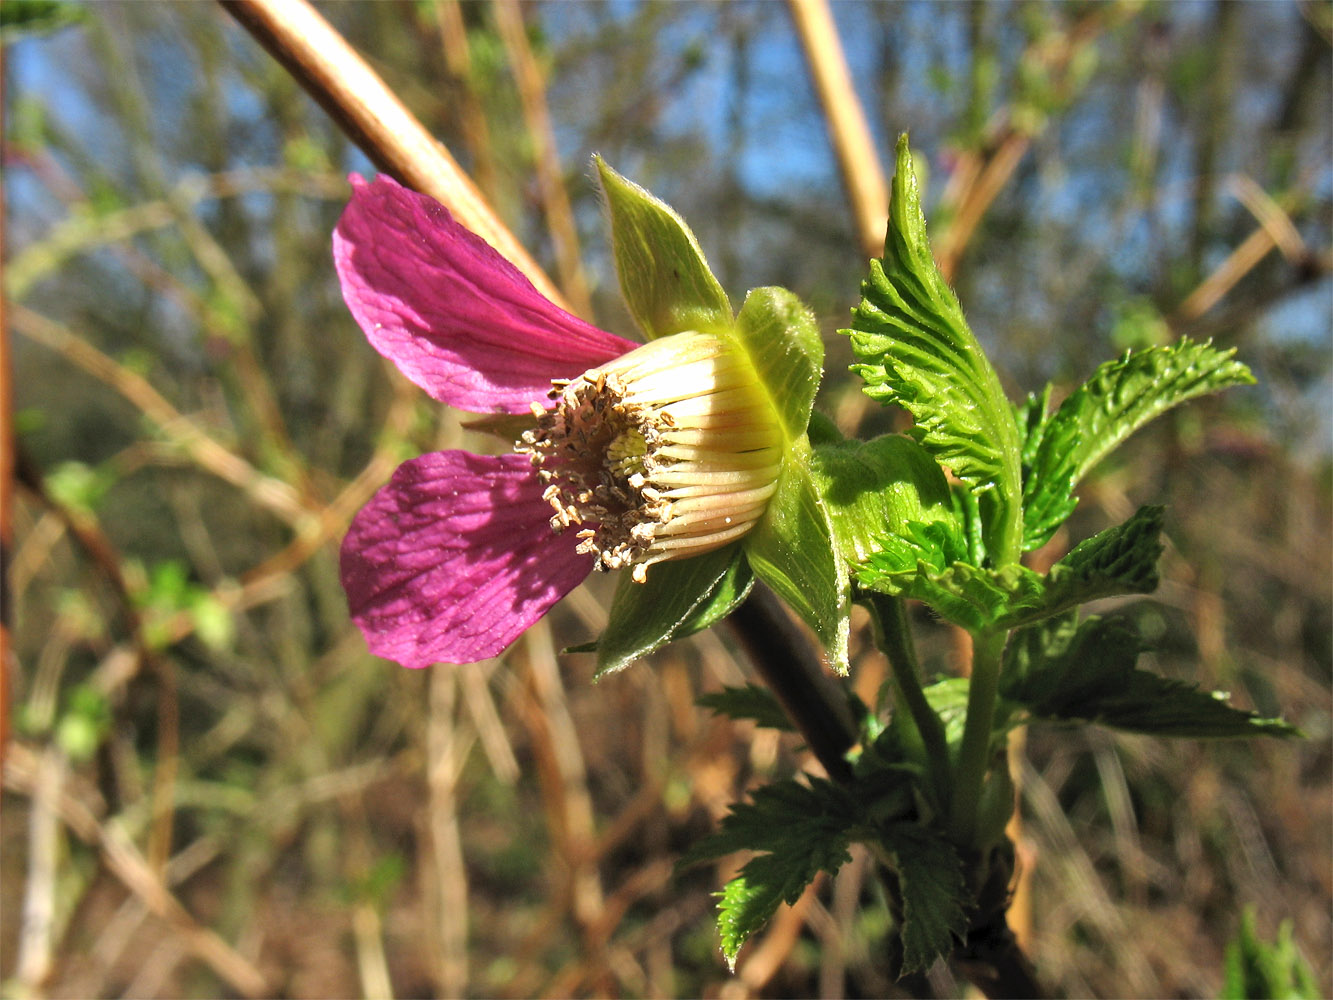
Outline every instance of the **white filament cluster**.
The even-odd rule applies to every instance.
[[[774,412],[747,357],[721,337],[691,331],[655,340],[573,380],[553,383],[551,410],[532,404],[538,427],[524,433],[515,450],[530,456],[546,489],[543,495],[555,512],[550,525],[557,532],[576,526],[580,552],[596,554],[598,569],[632,568],[633,579],[643,583],[649,564],[701,554],[740,537],[758,521],[775,489],[782,456],[782,435]]]

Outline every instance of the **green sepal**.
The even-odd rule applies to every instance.
[[[734,336],[749,358],[783,428],[785,440],[790,444],[806,433],[822,371],[824,349],[818,326],[813,315],[791,291],[777,287],[763,287],[749,292],[736,319]]]
[[[597,653],[596,678],[621,669],[668,643],[707,628],[731,612],[747,596],[754,579],[739,545],[735,544],[688,559],[663,561],[648,567],[645,583],[635,583],[628,572],[622,573],[612,602],[607,627],[594,646]]]
[[[811,468],[813,456],[807,439],[803,436],[794,443],[779,474],[776,490],[761,520],[742,541],[752,570],[817,634],[829,658],[831,667],[842,676],[849,671],[848,649],[851,596],[848,565],[835,544],[832,524]]]
[[[848,333],[858,364],[851,366],[865,381],[865,392],[875,399],[907,408],[915,420],[911,433],[943,467],[949,468],[977,497],[984,520],[987,547],[1001,563],[1016,560],[1020,544],[1022,487],[1018,427],[996,374],[968,326],[958,302],[933,260],[908,144],[904,135],[897,146],[897,170],[892,184],[889,227],[882,260],[872,260]]]
[[[1229,387],[1255,382],[1248,368],[1234,359],[1234,350],[1217,349],[1210,343],[1183,339],[1173,344],[1132,353],[1105,363],[1050,416],[1046,412],[1050,389],[1040,397],[1030,397],[1021,418],[1024,423],[1024,549],[1031,549],[1045,543],[1076,506],[1072,491],[1094,466],[1139,428],[1171,408],[1197,397]]]
[[[711,271],[692,231],[674,210],[646,190],[617,173],[599,157],[594,157],[609,210],[615,264],[624,298],[633,316],[648,340],[686,331],[726,333],[731,329],[732,313],[728,298]]]
[[[1126,621],[1091,616],[1080,623],[1074,612],[1016,632],[1007,649],[999,688],[1000,697],[1023,708],[1035,718],[1054,721],[1095,723],[1123,730],[1165,737],[1202,738],[1250,737],[1258,735],[1299,736],[1299,729],[1280,719],[1267,718],[1229,706],[1224,693],[1205,691],[1194,685],[1135,667],[1139,654],[1148,647]]]
[[[813,472],[830,517],[841,555],[849,563],[859,563],[878,550],[881,536],[894,533],[909,522],[923,523],[954,518],[949,487],[939,467],[915,441],[899,435],[887,435],[867,441],[846,440],[837,444],[817,446],[814,450]]]

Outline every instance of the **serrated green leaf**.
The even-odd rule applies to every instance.
[[[708,627],[731,611],[747,594],[754,581],[739,545],[734,544],[690,559],[664,561],[650,566],[644,583],[635,583],[629,573],[622,573],[610,609],[607,627],[595,645],[597,656],[596,677],[620,670],[663,645]]]
[[[736,318],[734,335],[749,357],[782,425],[786,442],[793,442],[806,433],[822,371],[824,350],[818,327],[813,315],[794,294],[782,288],[768,287],[751,290]]]
[[[1080,623],[1071,614],[1017,631],[1010,641],[1000,679],[1000,697],[1022,706],[1035,717],[1052,720],[1089,722],[1150,735],[1195,738],[1221,738],[1263,735],[1298,736],[1296,728],[1280,719],[1269,719],[1227,705],[1225,693],[1204,691],[1193,685],[1136,668],[1135,663],[1145,647],[1137,633],[1124,621],[1093,616]]]
[[[1161,538],[1165,508],[1158,506],[1144,506],[1123,524],[1109,528],[1082,542],[1052,567],[1048,575],[1045,615],[1050,615],[1098,598],[1123,594],[1152,593],[1160,583],[1157,565],[1164,548]]]
[[[962,941],[968,928],[967,910],[970,905],[962,863],[955,847],[940,834],[917,824],[896,824],[887,828],[882,841],[892,860],[903,910],[902,925],[899,929],[903,951],[902,972],[925,971],[937,958],[951,954],[957,941]]]
[[[793,731],[794,727],[781,705],[768,689],[751,684],[740,687],[724,687],[721,691],[705,693],[696,699],[698,705],[737,720],[754,720],[759,726],[784,731]]]
[[[731,330],[733,313],[726,295],[709,268],[699,244],[684,220],[669,206],[609,167],[600,157],[594,157],[609,209],[615,263],[622,291],[631,313],[649,340],[689,330],[725,334]]]
[[[851,598],[848,566],[834,543],[833,527],[811,471],[812,451],[803,435],[794,445],[781,469],[776,489],[760,522],[742,541],[752,570],[818,635],[835,672],[845,675],[848,671],[848,647]]]
[[[790,779],[757,789],[749,803],[736,803],[717,832],[697,843],[680,861],[682,866],[743,850],[760,851],[720,893],[718,924],[724,954],[732,967],[744,942],[770,918],[780,902],[794,903],[820,870],[835,873],[848,859],[849,832],[860,815],[855,801],[847,792],[827,780],[812,778],[806,786]]]
[[[1130,353],[1104,364],[1048,418],[1030,413],[1037,403],[1029,401],[1029,430],[1024,451],[1028,468],[1024,484],[1024,546],[1027,550],[1043,544],[1076,506],[1072,491],[1094,466],[1139,428],[1168,410],[1197,397],[1229,387],[1255,382],[1247,367],[1234,359],[1234,350],[1215,349],[1210,342],[1196,342],[1183,339],[1172,345]]]
[[[916,420],[911,432],[940,464],[952,470],[978,497],[984,517],[988,548],[1005,563],[1017,557],[1021,512],[1020,442],[1013,414],[994,371],[967,324],[957,300],[933,262],[906,136],[899,139],[890,207],[890,224],[882,261],[873,261],[848,333],[858,363],[852,366],[866,382],[865,391],[873,398],[905,407]]]
[[[685,866],[743,850],[767,852],[802,852],[810,842],[850,829],[859,816],[857,800],[846,790],[826,779],[807,777],[804,783],[789,778],[755,789],[749,802],[734,803],[718,830],[697,842],[682,857],[678,865]]]
[[[900,435],[888,435],[868,441],[849,441],[819,447],[814,450],[813,472],[829,514],[842,557],[850,563],[862,561],[879,548],[878,541],[884,534],[893,534],[908,524],[953,519],[950,490],[941,470],[916,442]]]
[[[1060,613],[1085,602],[1113,595],[1150,592],[1158,586],[1157,561],[1161,554],[1162,507],[1144,507],[1123,524],[1106,530],[1078,545],[1044,577],[1017,564],[998,570],[982,568],[960,560],[966,540],[942,522],[925,525],[910,522],[900,534],[880,538],[881,549],[868,557],[855,574],[860,585],[892,595],[918,599],[930,605],[942,617],[974,632],[1019,627]]]

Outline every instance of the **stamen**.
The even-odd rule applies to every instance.
[[[652,562],[701,554],[743,535],[759,519],[776,485],[782,450],[779,425],[747,359],[723,338],[709,334],[685,333],[656,340],[576,379],[553,381],[551,409],[532,403],[538,427],[523,434],[514,449],[529,456],[545,486],[541,497],[553,507],[552,530],[559,532],[578,525],[576,552],[596,555],[598,569],[632,568],[632,579],[642,583]]]

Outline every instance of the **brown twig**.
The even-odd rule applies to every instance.
[[[545,218],[554,242],[561,286],[576,312],[584,316],[591,316],[591,301],[580,259],[579,243],[571,206],[562,176],[554,130],[547,104],[542,74],[529,44],[519,3],[515,0],[493,0],[493,10],[497,29],[507,53],[519,92],[525,122],[533,147],[534,165]]]
[[[8,568],[13,546],[13,520],[15,455],[15,438],[13,422],[13,389],[8,317],[3,286],[0,284],[0,767],[3,767],[9,735],[9,718],[11,713],[9,684],[12,656],[10,624],[12,610]],[[0,137],[8,134],[5,128],[4,57],[5,47],[0,45]],[[0,252],[5,245],[5,207],[3,186],[0,186]],[[3,139],[0,138],[0,161],[4,159]]]
[[[298,529],[308,513],[297,494],[287,483],[265,475],[208,435],[187,417],[182,414],[142,377],[117,362],[59,323],[22,306],[11,305],[10,319],[14,329],[29,339],[58,352],[90,374],[109,385],[142,411],[165,435],[202,467],[247,493],[257,503]]]
[[[259,971],[214,932],[198,924],[147,862],[121,828],[114,822],[102,823],[93,808],[66,790],[58,798],[56,806],[63,823],[80,839],[98,848],[111,872],[178,936],[184,948],[207,965],[225,982],[245,997],[272,996],[272,989]],[[29,796],[36,795],[41,773],[37,755],[27,747],[15,742],[4,767],[3,780],[5,787]]]
[[[481,102],[476,95],[472,79],[472,64],[467,33],[459,0],[435,0],[434,9],[439,23],[443,55],[449,72],[461,86],[459,113],[463,141],[471,158],[473,178],[484,197],[494,200],[496,193],[496,170],[489,129]]]
[[[90,557],[110,585],[131,637],[138,663],[135,673],[146,669],[157,682],[157,766],[154,771],[150,805],[151,825],[149,835],[148,862],[155,873],[163,877],[172,839],[174,807],[173,795],[179,761],[179,706],[175,665],[160,655],[148,640],[134,594],[121,569],[121,559],[108,538],[92,515],[71,510],[56,501],[47,491],[39,475],[20,458],[17,464],[17,480],[61,520],[69,533]]]
[[[789,6],[803,50],[813,78],[851,209],[862,250],[869,257],[879,256],[883,249],[888,208],[888,189],[880,158],[862,105],[856,93],[828,0],[789,0]]]

